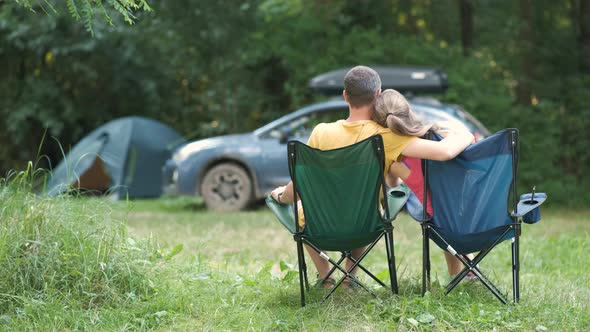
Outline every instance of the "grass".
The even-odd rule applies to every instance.
[[[537,225],[524,225],[521,252],[521,302],[516,305],[502,305],[481,284],[465,282],[447,297],[443,296],[446,270],[442,254],[438,249],[433,249],[433,290],[424,297],[420,296],[421,253],[419,226],[403,214],[396,220],[395,245],[401,294],[394,298],[386,290],[377,289],[377,299],[361,291],[351,293],[338,291],[329,301],[319,304],[324,291],[316,290],[311,293],[306,307],[300,308],[295,245],[291,237],[265,208],[236,213],[212,213],[191,199],[167,199],[126,202],[74,198],[40,199],[10,185],[0,185],[0,330],[181,331],[284,331],[288,330],[321,331],[347,330],[358,331],[444,331],[453,330],[476,331],[533,331],[558,330],[579,331],[590,330],[589,306],[590,290],[590,226],[587,222],[590,211],[565,211],[554,208],[543,210],[543,220]],[[480,265],[503,290],[510,291],[510,246],[504,242]],[[384,248],[381,243],[367,259],[367,265],[378,273],[386,273]]]
[[[433,291],[424,298],[420,296],[421,252],[419,226],[403,214],[396,222],[396,250],[401,296],[393,298],[382,289],[377,300],[361,292],[351,294],[339,292],[325,304],[319,304],[323,292],[313,293],[305,308],[300,308],[298,282],[295,273],[287,273],[288,267],[296,264],[295,246],[291,237],[265,208],[252,211],[221,214],[209,212],[185,200],[134,201],[128,220],[131,232],[141,237],[156,233],[160,242],[168,248],[182,242],[184,249],[175,262],[179,265],[179,282],[184,294],[191,294],[189,304],[194,309],[178,316],[171,328],[181,330],[195,328],[206,330],[407,330],[589,330],[590,266],[590,225],[586,222],[590,211],[563,211],[556,209],[544,211],[543,221],[535,225],[524,225],[521,252],[521,302],[517,305],[502,305],[479,283],[466,283],[444,298],[442,285],[448,280],[442,254],[436,248],[433,253]],[[502,289],[511,294],[510,246],[505,242],[480,265]],[[368,265],[378,272],[386,271],[384,248],[381,244],[368,259]]]

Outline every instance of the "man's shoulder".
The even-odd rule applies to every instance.
[[[337,122],[326,123],[322,122],[315,125],[308,140],[308,145],[313,147],[320,148],[320,145],[327,139],[328,139],[335,134],[340,126]]]
[[[366,122],[366,125],[373,129],[374,132],[380,134],[387,134],[392,133],[390,129],[386,128],[371,120]]]
[[[373,121],[368,121],[365,123],[366,129],[367,131],[373,133],[370,135],[381,135],[385,138],[393,139],[397,136],[396,134],[392,132],[389,128],[386,128]]]
[[[337,120],[339,121],[331,122],[325,122],[319,123],[314,127],[314,131],[327,131],[342,127],[342,123],[341,125],[342,120]]]
[[[341,127],[344,120],[336,120],[338,121],[330,122],[323,122],[318,124],[318,126],[331,127]]]

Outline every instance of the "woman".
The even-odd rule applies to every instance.
[[[435,130],[444,137],[456,135],[462,136],[471,135],[466,127],[460,121],[443,123],[446,130],[442,130],[437,126],[425,126],[417,119],[405,97],[400,93],[391,89],[384,91],[376,101],[372,120],[399,135],[421,137],[430,129]],[[444,160],[448,158],[440,158],[439,153],[435,151],[424,151],[420,152],[410,151],[403,151],[404,156],[401,162],[394,162],[390,167],[387,181],[389,186],[395,186],[399,179],[403,180],[423,204],[423,180],[421,164],[421,159]],[[459,273],[462,268],[461,262],[449,252],[444,251],[449,274],[451,277]],[[467,140],[459,141],[448,146],[452,159],[467,147]],[[429,215],[433,214],[431,202],[428,196],[427,211]]]

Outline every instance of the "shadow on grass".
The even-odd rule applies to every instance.
[[[194,197],[185,196],[177,197],[168,196],[164,196],[154,202],[158,205],[160,210],[168,212],[189,212],[204,211],[207,209],[202,199]]]
[[[445,295],[446,287],[437,281],[433,282],[425,297],[422,296],[422,287],[421,280],[401,280],[399,286],[399,295],[393,295],[390,288],[382,288],[372,289],[375,293],[376,297],[361,289],[357,289],[350,291],[343,289],[338,289],[322,304],[322,300],[329,290],[311,287],[305,294],[306,308],[320,308],[323,306],[339,306],[357,305],[361,306],[367,303],[375,301],[382,303],[398,302],[433,301],[447,303],[473,303],[474,300],[480,303],[493,304],[501,304],[485,287],[480,281],[465,281],[460,284],[449,294]],[[265,305],[271,308],[278,306],[288,309],[296,309],[301,308],[301,301],[299,287],[294,285],[276,293],[274,297],[270,297],[268,302]],[[503,295],[508,299],[510,299],[507,293],[503,291]],[[426,296],[431,300],[425,300]]]
[[[336,305],[337,306],[349,305],[354,302],[358,302],[359,305],[375,299],[375,297],[363,290],[348,291],[344,289],[337,289],[327,300],[322,303],[323,297],[330,291],[326,289],[316,288],[311,287],[310,290],[305,292],[305,307],[314,308],[318,308],[329,305],[332,306]],[[299,288],[290,287],[279,293],[265,304],[270,308],[273,308],[279,306],[291,309],[297,309],[301,308],[301,300]],[[391,296],[391,292],[380,291],[376,291],[377,299],[384,299]]]
[[[181,196],[162,196],[161,198],[154,200],[155,204],[157,205],[159,210],[166,212],[200,212],[207,211],[207,207],[201,197]],[[257,211],[267,209],[267,207],[263,200],[257,200],[250,205],[245,211]],[[229,211],[225,212],[221,211],[217,211],[217,213],[233,213],[236,211]]]

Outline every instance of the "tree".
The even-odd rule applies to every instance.
[[[152,10],[146,0],[109,0],[105,1],[106,7],[101,0],[66,0],[65,4],[70,15],[79,21],[82,21],[87,31],[93,34],[94,18],[98,12],[109,25],[113,25],[113,19],[110,12],[114,12],[118,14],[129,24],[133,24],[136,19],[135,12],[139,10],[144,11],[150,11]],[[55,0],[14,0],[15,2],[32,11],[41,10],[48,14],[52,13],[54,14],[58,13],[58,5]]]
[[[126,115],[146,116],[169,124],[189,139],[251,130],[324,96],[314,95],[307,87],[310,78],[323,72],[357,64],[396,64],[440,67],[449,74],[450,87],[446,94],[437,96],[444,101],[462,105],[493,131],[510,126],[520,128],[523,139],[520,183],[528,186],[554,180],[548,192],[562,193],[578,190],[590,165],[589,138],[586,132],[590,115],[586,100],[590,94],[589,1],[511,0],[477,1],[471,0],[328,0],[203,0],[145,1],[153,6],[153,12],[147,12],[147,7],[129,7],[121,13],[118,3],[141,5],[144,1],[110,0],[17,0],[0,2],[0,99],[0,172],[22,168],[26,161],[35,159],[42,136],[47,133],[41,153],[48,155],[54,166],[62,157],[54,136],[66,151],[89,132],[107,121]],[[580,189],[575,197],[588,198],[588,193]],[[94,37],[85,34],[89,21]]]
[[[517,102],[523,105],[530,105],[533,93],[532,92],[531,83],[533,79],[533,65],[534,61],[532,52],[533,38],[533,28],[532,5],[531,0],[519,0],[520,9],[519,13],[520,19],[519,44],[520,42],[520,74],[518,79],[517,94]]]
[[[460,16],[461,28],[461,37],[463,53],[464,56],[469,56],[473,45],[473,5],[472,0],[458,0]]]
[[[0,69],[0,116],[2,125],[0,158],[2,167],[16,168],[27,160],[35,160],[43,135],[47,134],[42,152],[55,162],[62,158],[59,147],[51,137],[55,137],[65,150],[98,125],[117,117],[134,114],[156,117],[162,105],[161,95],[173,95],[167,91],[167,80],[163,78],[158,67],[144,62],[145,58],[136,56],[137,43],[126,41],[129,28],[125,25],[114,28],[103,21],[95,21],[95,37],[91,38],[84,33],[84,28],[65,13],[61,12],[50,15],[29,13],[12,4],[0,5],[0,62],[4,64]]]
[[[590,1],[586,0],[579,0],[574,2],[574,7],[577,14],[577,21],[576,23],[578,27],[578,35],[577,42],[578,40],[579,58],[579,67],[581,71],[587,74],[590,74]]]

